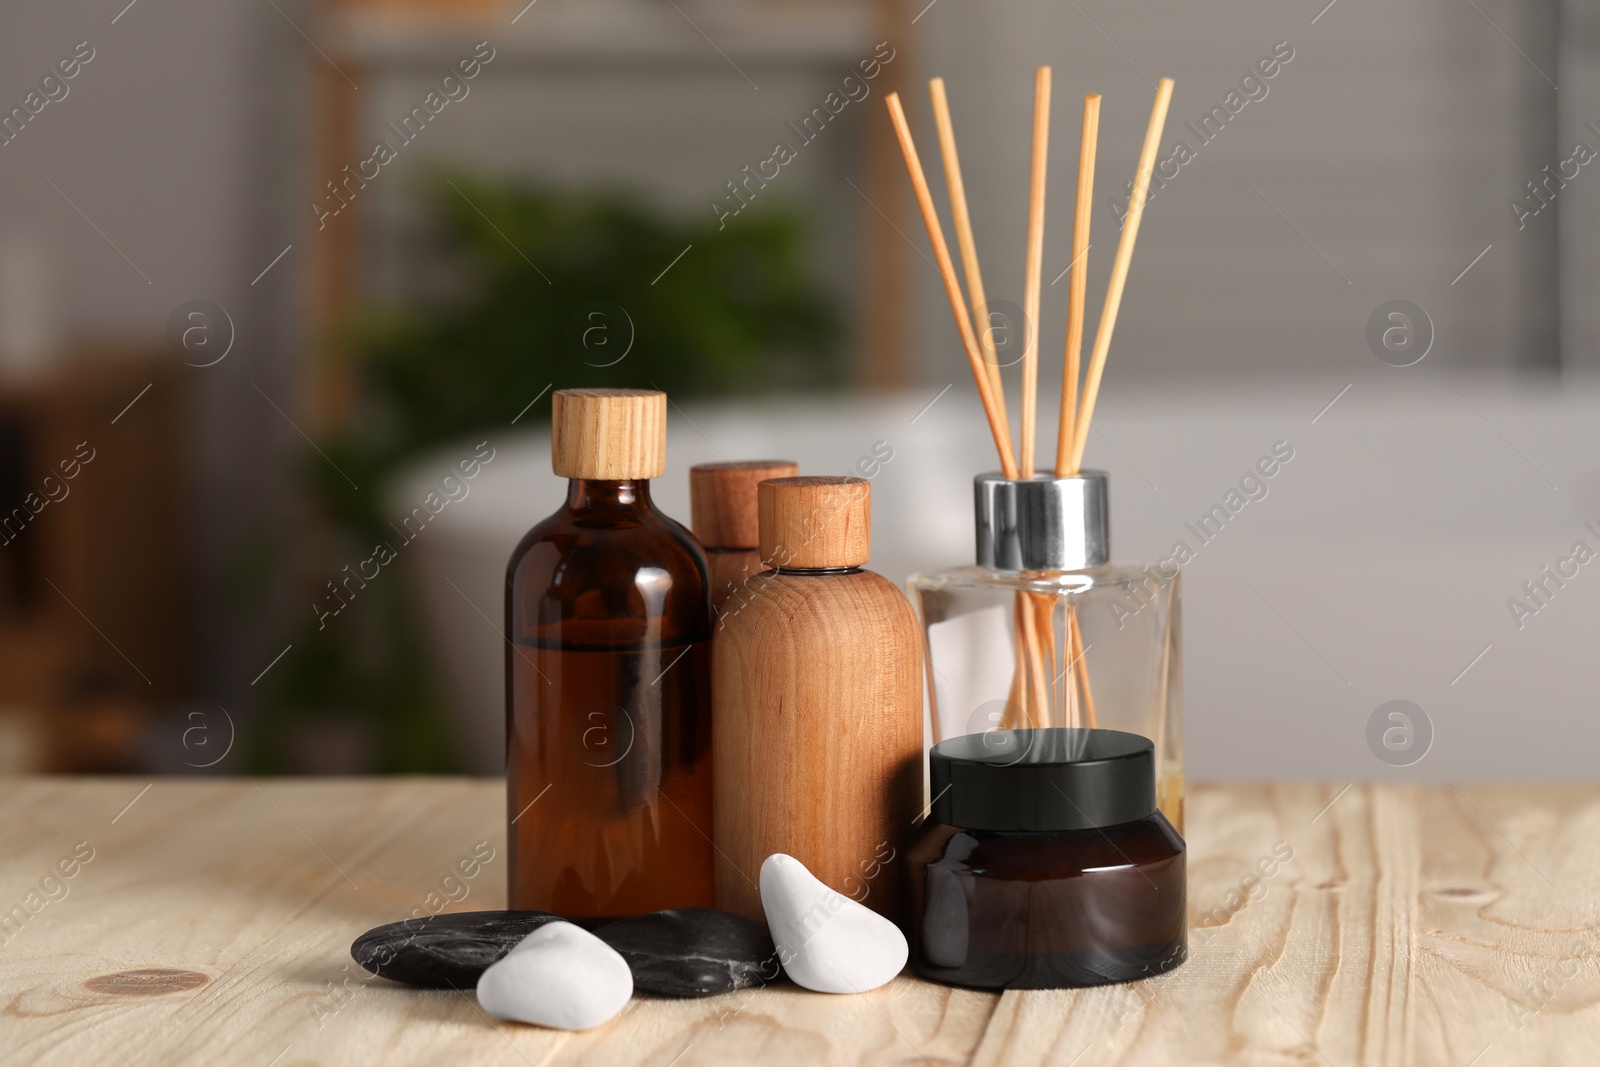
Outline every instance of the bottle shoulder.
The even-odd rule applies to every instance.
[[[711,636],[710,573],[704,552],[686,528],[656,510],[624,515],[577,514],[564,508],[534,526],[521,540],[507,564],[506,585],[509,634],[513,640],[543,643],[623,644],[660,640],[701,640]]]
[[[788,625],[804,618],[820,620],[842,628],[867,615],[917,633],[915,614],[904,592],[884,576],[865,569],[835,574],[782,572],[768,569],[744,579],[727,597],[719,614],[718,631],[756,626]]]
[[[694,576],[703,586],[709,578],[706,553],[686,527],[656,509],[623,512],[583,514],[564,507],[533,526],[513,549],[508,566],[508,580],[535,578],[528,570],[547,572],[552,579],[582,579],[585,574],[606,575],[606,581],[627,568],[664,570],[686,580]]]

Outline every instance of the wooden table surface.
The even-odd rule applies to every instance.
[[[0,1057],[19,1063],[143,1065],[466,1064],[943,1064],[1438,1064],[1600,1064],[1600,787],[1199,785],[1189,795],[1190,962],[1166,976],[1139,985],[995,995],[950,989],[905,977],[861,997],[825,996],[787,986],[693,1001],[635,1000],[613,1024],[579,1035],[490,1022],[467,994],[413,990],[364,976],[347,951],[361,931],[421,910],[502,908],[506,896],[501,784],[457,779],[265,780],[0,779],[0,907],[10,908],[0,932]]]

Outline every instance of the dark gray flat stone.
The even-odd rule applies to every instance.
[[[624,957],[633,972],[635,992],[678,998],[703,997],[766,984],[780,974],[774,943],[764,928],[739,916],[715,909],[685,908],[657,912],[612,922],[592,931]]]
[[[374,928],[357,938],[350,949],[355,961],[368,971],[392,980],[423,987],[473,989],[482,973],[534,930],[562,917],[542,911],[481,911],[438,915],[401,921]]]

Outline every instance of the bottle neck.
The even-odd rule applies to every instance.
[[[646,511],[653,509],[648,479],[622,480],[596,480],[569,478],[567,506],[570,511],[581,511],[595,509],[622,509]]]

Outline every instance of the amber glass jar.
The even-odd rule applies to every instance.
[[[648,391],[576,390],[555,393],[554,452],[556,473],[570,477],[566,504],[525,535],[506,572],[509,907],[547,910],[581,922],[712,903],[709,673],[711,621],[706,558],[690,533],[652,504],[648,480],[664,469],[665,395]]]
[[[941,742],[930,751],[931,809],[907,855],[913,907],[912,964],[920,976],[944,984],[989,989],[1031,989],[1088,986],[1147,978],[1171,969],[1186,959],[1185,843],[1156,806],[1154,749],[1150,739],[1126,732],[1096,729],[1042,728],[974,733]]]

